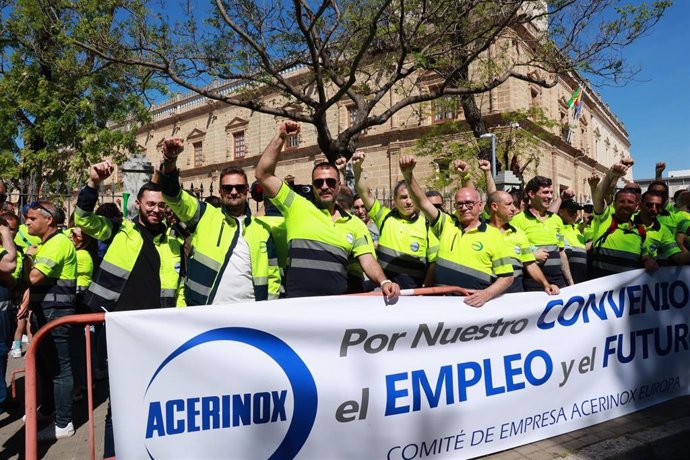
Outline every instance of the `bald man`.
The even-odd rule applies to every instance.
[[[514,271],[514,281],[506,292],[524,292],[523,279],[523,271],[537,283],[543,287],[545,292],[550,295],[559,294],[559,288],[554,284],[550,284],[536,262],[536,258],[528,239],[524,232],[510,224],[511,220],[519,211],[511,194],[504,191],[495,191],[489,194],[486,207],[490,217],[488,223],[499,230],[503,235],[511,251],[510,257]]]
[[[412,157],[404,156],[400,158],[400,168],[415,206],[422,211],[440,242],[434,277],[434,285],[440,286],[447,285],[459,286],[468,289],[470,295],[465,298],[465,303],[471,306],[480,307],[509,288],[513,281],[513,270],[507,244],[500,231],[480,219],[483,204],[478,192],[472,188],[462,188],[457,191],[454,198],[455,213],[450,215],[437,209],[425,194],[414,177],[413,171],[417,161]]]

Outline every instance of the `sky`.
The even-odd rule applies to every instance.
[[[621,87],[605,86],[594,87],[625,127],[629,135],[631,157],[636,161],[632,171],[635,178],[642,179],[654,177],[654,169],[656,161],[665,161],[667,165],[664,176],[668,176],[668,171],[690,169],[690,0],[675,0],[673,5],[647,35],[623,50],[623,57],[627,63],[641,70],[632,81]],[[621,4],[630,3],[637,4],[639,0],[623,0]],[[207,11],[197,11],[201,18]],[[180,20],[174,14],[171,20]]]
[[[669,171],[690,169],[690,0],[675,0],[674,4],[650,32],[623,52],[624,59],[631,64],[641,67],[641,71],[632,82],[623,87],[600,87],[596,89],[625,126],[631,143],[630,152],[634,161],[633,174],[636,179],[653,178],[656,161],[666,161],[665,178]]]

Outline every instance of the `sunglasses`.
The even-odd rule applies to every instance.
[[[337,181],[335,178],[328,178],[324,179],[318,178],[320,179],[315,179],[313,180],[313,184],[316,188],[320,188],[319,189],[323,187],[324,183],[329,187],[327,188],[335,188]]]
[[[233,189],[237,191],[238,193],[242,194],[246,193],[248,189],[248,185],[246,184],[221,184],[220,187],[221,191],[225,193],[231,193]]]
[[[48,213],[51,217],[55,217],[52,212],[45,207],[39,202],[35,201],[29,204],[29,209],[37,210],[38,209],[42,210]]]

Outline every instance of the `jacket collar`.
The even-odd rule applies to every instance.
[[[526,209],[522,212],[525,214],[526,218],[533,220],[537,220],[537,217],[531,212],[530,208]],[[549,218],[552,214],[553,216],[553,212],[547,210],[546,213],[546,218]]]

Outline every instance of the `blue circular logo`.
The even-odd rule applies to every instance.
[[[306,365],[296,352],[282,340],[271,334],[257,329],[238,327],[227,327],[207,331],[192,338],[173,351],[160,365],[154,373],[147,386],[146,394],[161,371],[176,358],[188,351],[200,345],[216,341],[229,341],[242,343],[253,347],[268,355],[283,370],[289,381],[294,396],[294,405],[293,416],[286,434],[284,438],[269,459],[294,458],[301,449],[308,437],[315,421],[318,403],[317,389],[314,379]],[[147,450],[149,457],[153,459],[153,455]]]
[[[418,251],[420,247],[420,244],[417,242],[412,242],[410,246],[410,249],[414,252]]]

